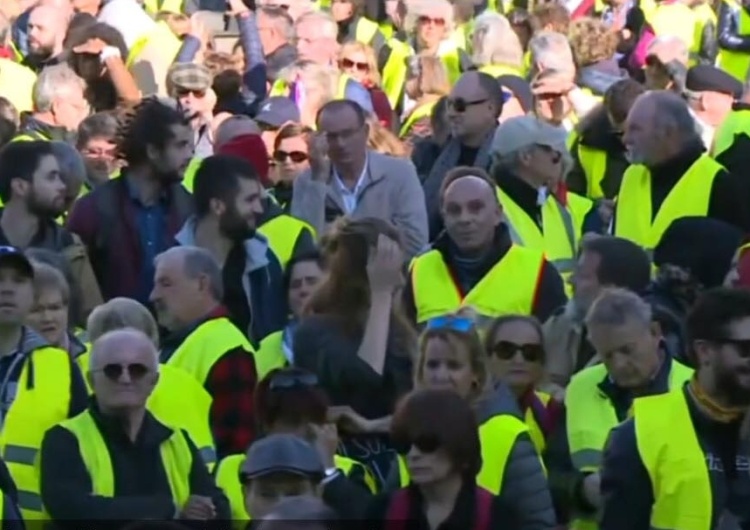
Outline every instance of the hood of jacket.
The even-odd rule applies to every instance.
[[[626,77],[625,73],[619,66],[615,59],[608,59],[579,69],[578,79],[578,83],[581,87],[590,89],[596,96],[602,96],[611,85]]]

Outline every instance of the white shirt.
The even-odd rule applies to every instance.
[[[368,158],[366,158],[363,169],[353,190],[350,190],[344,183],[334,167],[333,172],[334,180],[340,191],[343,201],[345,210],[345,214],[349,215],[353,213],[357,206],[358,200],[365,183],[365,177],[367,172],[368,162]]]

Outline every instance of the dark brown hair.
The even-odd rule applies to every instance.
[[[273,378],[284,377],[291,379],[297,376],[302,378],[314,375],[299,368],[284,368],[271,370],[257,385],[255,391],[255,408],[257,421],[262,430],[266,430],[276,423],[281,422],[291,425],[298,425],[309,423],[321,425],[326,422],[327,410],[330,404],[327,395],[320,386],[300,383],[287,387],[270,389]]]

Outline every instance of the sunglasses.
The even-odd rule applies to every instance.
[[[537,363],[542,361],[544,357],[544,351],[541,344],[519,344],[508,341],[498,341],[491,349],[492,354],[502,360],[512,360],[519,351],[526,362],[530,362]]]
[[[441,444],[437,437],[431,435],[415,436],[413,439],[400,441],[396,440],[393,441],[394,448],[397,453],[401,455],[405,455],[409,453],[412,447],[416,447],[422,454],[431,454],[437,451],[441,446]]]
[[[294,163],[301,163],[307,161],[308,157],[307,153],[299,151],[293,151],[289,152],[280,150],[276,150],[273,157],[276,162],[282,163],[289,159]]]
[[[358,62],[353,61],[345,58],[339,62],[340,68],[345,69],[352,69],[357,68],[355,69],[361,72],[368,72],[370,68],[369,67],[368,63]]]
[[[470,106],[478,105],[487,102],[487,98],[475,100],[468,101],[462,98],[458,97],[459,98],[451,98],[447,99],[447,105],[457,112],[462,113],[466,111]]]
[[[434,18],[426,16],[420,16],[417,20],[419,24],[425,25],[430,24],[437,26],[445,26],[446,22],[444,18]]]
[[[720,339],[712,339],[711,342],[722,345],[730,345],[736,349],[740,357],[745,358],[750,358],[750,339],[740,339],[722,338]]]
[[[290,389],[292,388],[318,386],[318,378],[314,373],[299,371],[297,372],[284,372],[273,375],[269,385],[270,390]]]
[[[546,153],[551,155],[553,164],[557,164],[562,159],[562,155],[559,151],[552,147],[547,145],[537,144],[536,147],[542,151]]]
[[[447,315],[438,317],[427,320],[426,330],[434,330],[447,329],[461,333],[467,333],[474,328],[474,321],[468,318],[452,315]]]
[[[177,97],[184,97],[191,94],[197,98],[203,98],[206,94],[206,90],[197,90],[178,88],[176,92]]]
[[[141,380],[150,370],[148,366],[140,363],[131,363],[126,365],[118,364],[106,364],[100,369],[94,371],[101,371],[110,381],[119,381],[125,371],[127,371],[130,379],[133,381]]]

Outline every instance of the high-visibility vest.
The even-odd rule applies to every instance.
[[[183,369],[192,375],[201,385],[205,385],[208,376],[215,363],[227,352],[237,348],[241,348],[250,354],[254,354],[254,349],[240,330],[227,318],[223,317],[209,320],[200,325],[186,338],[169,359],[166,364],[173,367]]]
[[[535,416],[531,407],[529,407],[524,415],[524,421],[528,428],[530,437],[539,455],[543,455],[546,448],[546,440],[545,435]],[[551,399],[551,395],[545,392],[535,391],[537,397],[545,407],[546,407]]]
[[[407,59],[412,55],[412,49],[406,44],[394,38],[389,38],[387,44],[391,50],[382,72],[381,79],[382,89],[386,95],[392,108],[397,108],[403,92],[408,72],[407,65]]]
[[[685,44],[689,51],[694,48],[695,29],[697,18],[693,10],[684,3],[679,1],[671,3],[667,4],[659,2],[653,12],[647,17],[647,21],[657,37],[667,35],[675,36],[681,39]]]
[[[585,216],[591,209],[593,204],[590,200],[572,193],[567,193],[567,207],[563,206],[555,196],[550,193],[541,209],[542,219],[542,231],[534,220],[501,189],[497,187],[497,198],[502,206],[505,218],[514,242],[525,247],[536,249],[544,252],[545,256],[557,269],[565,279],[571,274],[575,266],[579,242],[581,238]]]
[[[289,364],[287,359],[283,351],[283,329],[269,335],[262,339],[255,354],[255,361],[258,380],[262,380],[271,370],[278,368],[283,368]]]
[[[45,432],[67,418],[71,399],[71,363],[69,355],[66,351],[51,347],[43,347],[32,352],[28,358],[24,360],[17,386],[17,393],[6,415],[0,435],[0,451],[18,490],[18,504],[24,519],[28,521],[45,518],[39,486],[39,452]],[[33,372],[28,368],[33,362]]]
[[[702,155],[691,166],[670,191],[656,215],[652,215],[651,176],[649,171],[644,165],[631,165],[625,172],[617,199],[615,235],[633,241],[650,252],[656,247],[665,231],[673,221],[681,217],[694,216],[705,216],[708,212],[709,200],[714,179],[719,171],[723,170],[722,166],[707,155]]]
[[[147,13],[153,16],[161,12],[168,12],[178,14],[183,13],[183,8],[184,0],[144,0],[144,7]]]
[[[652,485],[654,502],[651,512],[650,528],[688,530],[708,530],[712,528],[713,496],[710,477],[705,454],[700,445],[691,417],[684,389],[676,388],[669,393],[641,398],[634,403],[634,417],[637,448],[643,465],[647,471]]]
[[[717,26],[717,17],[712,7],[706,3],[702,3],[692,8],[691,8],[695,16],[695,20],[693,45],[689,50],[689,66],[693,66],[699,63],[702,39],[704,30],[707,24],[712,23],[715,29]]]
[[[264,223],[258,228],[258,232],[265,236],[272,250],[279,260],[283,268],[285,269],[292,256],[297,240],[303,230],[308,229],[315,238],[316,232],[308,223],[286,214],[282,214]]]
[[[591,199],[598,199],[604,197],[604,195],[601,184],[606,174],[607,164],[607,152],[603,150],[584,145],[579,142],[577,146],[578,159],[586,177],[586,196]]]
[[[34,131],[21,132],[12,138],[10,142],[40,141],[51,141],[51,137],[38,130],[32,130]]]
[[[193,188],[194,180],[196,174],[201,165],[203,159],[198,157],[193,157],[190,161],[184,173],[182,184],[191,194],[193,192]]]
[[[516,76],[523,77],[523,73],[520,68],[515,67],[508,65],[492,64],[488,64],[483,66],[479,68],[479,72],[485,73],[492,76],[496,78],[505,75],[512,75]]]
[[[365,17],[360,17],[357,22],[357,25],[355,29],[355,39],[356,41],[369,46],[380,30],[378,24]]]
[[[526,424],[514,416],[506,414],[500,414],[492,417],[480,425],[479,434],[481,449],[482,466],[476,478],[477,485],[485,489],[494,495],[500,495],[502,488],[505,468],[514,445],[519,435],[529,432]],[[398,455],[399,480],[401,487],[409,486],[410,481],[409,473],[403,455]]]
[[[453,40],[446,40],[441,45],[439,49],[439,57],[442,61],[446,69],[451,86],[453,86],[461,75],[460,49]]]
[[[164,52],[164,57],[176,57],[181,45],[181,41],[172,31],[164,21],[160,21],[155,24],[153,29],[148,33],[142,37],[136,40],[130,48],[126,61],[126,66],[129,68],[135,64],[139,59],[144,50],[149,44],[153,44]]]
[[[721,49],[718,58],[718,63],[720,68],[734,77],[741,82],[745,83],[750,65],[750,53],[725,49]],[[739,22],[737,32],[742,37],[750,37],[750,16],[743,7],[739,5],[733,0],[724,0],[730,9],[737,9],[739,13]]]
[[[412,110],[404,122],[399,133],[400,138],[405,138],[409,133],[414,125],[419,121],[424,118],[430,117],[437,102],[435,101],[429,101],[429,102],[419,105]]]
[[[289,86],[285,80],[281,79],[277,79],[273,84],[270,91],[270,96],[278,96],[289,97]],[[336,99],[345,99],[345,92],[349,80],[353,80],[349,75],[341,73],[337,84]]]
[[[738,110],[730,112],[715,131],[711,155],[715,158],[731,147],[734,143],[736,136],[743,134],[750,136],[750,110]]]
[[[115,494],[115,478],[110,455],[105,441],[95,421],[88,410],[75,417],[61,422],[60,426],[72,433],[77,439],[80,455],[91,479],[92,495],[113,498]],[[185,505],[190,495],[190,474],[193,461],[192,454],[184,433],[178,429],[173,429],[171,436],[160,445],[160,452],[162,461],[175,505],[180,507]]]
[[[415,258],[411,265],[412,286],[417,313],[417,322],[422,323],[432,318],[452,313],[465,306],[471,306],[483,318],[493,318],[507,314],[531,315],[538,287],[539,279],[544,260],[542,252],[538,250],[512,245],[505,255],[474,287],[469,293],[461,293],[439,251],[431,250]]]
[[[577,470],[586,473],[596,472],[600,469],[603,451],[610,431],[619,423],[615,410],[610,401],[597,386],[607,375],[606,368],[601,363],[583,370],[573,376],[567,388],[565,397],[566,417],[566,429],[572,463]],[[669,377],[669,389],[678,388],[692,377],[693,370],[677,362],[672,359]],[[571,530],[597,530],[598,526],[593,518],[579,518],[571,523]]]

